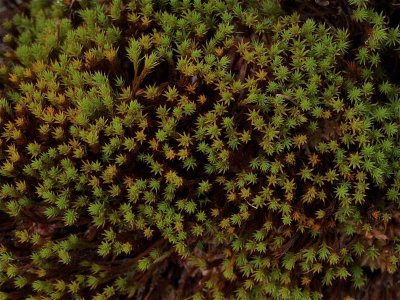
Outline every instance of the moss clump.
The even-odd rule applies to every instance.
[[[2,233],[0,239],[0,284],[3,298],[52,299],[121,299],[132,297],[139,299],[187,298],[198,299],[321,299],[332,287],[342,286],[339,298],[351,299],[365,283],[370,269],[393,275],[398,269],[400,239],[394,229],[399,215],[400,163],[399,131],[400,113],[399,88],[391,78],[385,63],[388,57],[399,58],[400,31],[387,25],[384,16],[372,8],[366,0],[350,0],[355,27],[360,21],[365,29],[359,35],[364,43],[355,50],[349,30],[328,27],[311,19],[301,20],[298,14],[285,15],[276,1],[201,1],[157,0],[115,1],[58,1],[50,6],[47,1],[31,1],[28,15],[17,15],[3,26],[10,32],[4,39],[14,50],[2,54],[0,60],[0,201]]]

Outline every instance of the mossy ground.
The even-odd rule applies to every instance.
[[[400,209],[400,72],[400,5],[393,1],[345,0],[184,1],[179,0],[95,1],[57,1],[33,0],[17,6],[14,1],[6,2],[11,21],[4,21],[0,54],[0,298],[8,299],[399,299]]]

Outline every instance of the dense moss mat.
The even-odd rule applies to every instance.
[[[51,1],[35,0],[28,3],[11,19],[3,23],[5,47],[0,55],[0,299],[398,299],[400,292],[397,288],[400,246],[400,162],[399,129],[400,124],[399,75],[400,31],[395,21],[399,15],[397,3],[384,4],[366,0],[331,1],[147,0],[123,1]]]

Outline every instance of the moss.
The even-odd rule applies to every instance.
[[[399,57],[400,31],[387,25],[385,17],[366,0],[350,0],[353,25],[366,28],[360,33],[333,27],[296,14],[286,14],[275,0],[254,1],[117,0],[113,1],[30,1],[29,13],[16,15],[5,26],[9,32],[4,39],[14,50],[1,54],[0,67],[0,202],[2,231],[0,243],[0,283],[3,298],[52,299],[70,298],[121,299],[130,297],[160,299],[167,296],[178,299],[319,299],[330,293],[341,293],[339,298],[353,299],[368,279],[369,270],[392,274],[397,273],[400,241],[394,232],[399,212],[400,166],[399,129],[400,113],[399,88],[391,79],[390,70],[381,60],[389,54]],[[363,45],[355,49],[352,43],[355,36],[364,40]],[[347,287],[334,292],[331,287]]]

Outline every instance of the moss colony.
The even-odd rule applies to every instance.
[[[399,143],[400,109],[400,90],[393,68],[399,60],[400,32],[370,0],[348,0],[350,28],[346,29],[284,10],[277,1],[202,0],[68,1],[40,1],[30,1],[29,9],[2,24],[8,32],[3,39],[10,47],[0,55],[0,299],[15,299],[354,299],[365,294],[368,283],[377,273],[397,281],[400,252],[400,150]],[[385,300],[397,292],[394,284],[386,286]]]

